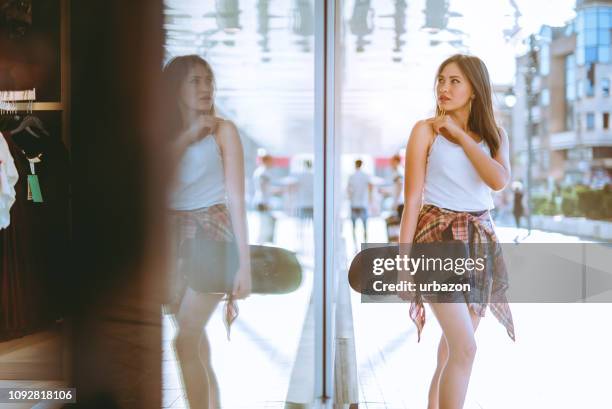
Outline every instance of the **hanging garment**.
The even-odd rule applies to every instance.
[[[0,230],[0,340],[16,338],[44,328],[53,323],[62,313],[67,271],[69,236],[69,164],[67,151],[59,139],[53,135],[36,138],[25,130],[7,138],[8,146],[20,178],[15,186],[16,198],[10,212],[11,223],[6,229]]]
[[[7,143],[3,135],[0,132],[0,229],[6,228],[10,223],[10,210],[15,200],[15,189],[14,187],[18,180],[18,173],[16,168]]]

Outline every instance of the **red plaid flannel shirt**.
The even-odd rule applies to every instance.
[[[478,216],[465,212],[458,212],[444,209],[431,205],[424,205],[419,214],[414,241],[416,243],[427,243],[443,241],[443,232],[450,228],[453,240],[460,240],[464,242],[470,242],[469,232],[470,223],[473,231],[473,241],[477,244],[498,243],[488,210]],[[475,272],[472,278],[477,291],[483,292],[478,298],[481,302],[472,302],[468,305],[477,315],[484,316],[488,304],[494,316],[505,327],[510,339],[515,340],[514,326],[512,316],[505,293],[508,287],[508,277],[500,246],[495,246],[495,252],[492,267],[493,271],[484,271],[480,274]],[[422,299],[418,293],[410,308],[410,316],[417,328],[418,342],[426,320],[425,311]],[[478,245],[473,248],[484,248]]]
[[[225,204],[217,204],[212,206],[192,211],[174,211],[175,222],[179,230],[179,245],[186,239],[195,237],[198,224],[203,229],[211,240],[224,241],[231,241],[234,237],[229,210]],[[239,313],[238,305],[232,294],[228,293],[225,298],[223,321],[226,328],[228,340],[230,337],[231,326],[237,317]]]

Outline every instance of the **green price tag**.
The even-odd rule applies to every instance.
[[[28,175],[28,189],[30,194],[31,192],[31,200],[33,200],[33,202],[39,203],[43,202],[42,194],[41,191],[39,183],[38,176],[38,175],[33,174],[35,175]]]

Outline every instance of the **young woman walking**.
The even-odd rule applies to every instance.
[[[495,249],[497,240],[489,211],[493,206],[491,192],[503,189],[510,179],[509,150],[507,134],[496,125],[493,112],[490,81],[486,65],[477,57],[459,54],[446,59],[438,68],[435,87],[437,102],[436,117],[418,121],[412,130],[406,151],[405,186],[405,201],[400,230],[400,243],[432,243],[457,240],[472,244],[492,244]],[[475,331],[488,306],[506,329],[511,339],[515,339],[512,317],[505,295],[507,287],[507,274],[500,252],[495,252],[491,261],[480,275],[467,278],[477,287],[470,290],[480,295],[475,299],[463,293],[464,302],[435,302],[424,295],[417,294],[410,307],[410,314],[417,327],[419,341],[425,321],[424,301],[428,301],[443,331],[438,348],[437,365],[430,387],[428,409],[459,409],[463,407],[476,351]]]

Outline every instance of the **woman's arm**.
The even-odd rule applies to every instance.
[[[239,253],[240,263],[239,273],[244,275],[243,279],[248,279],[249,286],[248,291],[244,288],[240,289],[241,295],[245,296],[250,290],[250,255],[248,241],[248,234],[246,217],[245,200],[244,171],[244,159],[243,150],[237,128],[232,122],[226,120],[219,124],[217,130],[217,140],[222,151],[225,181],[228,201],[228,205]],[[246,290],[246,293],[241,291]]]
[[[448,115],[444,115],[430,120],[435,131],[442,134],[454,143],[461,145],[477,172],[484,182],[492,189],[496,191],[500,191],[506,186],[510,179],[509,144],[507,136],[504,130],[499,127],[501,140],[499,148],[494,157],[492,157],[481,149],[471,136],[467,133]]]
[[[492,157],[480,148],[473,138],[462,131],[457,135],[457,139],[479,175],[488,186],[495,191],[500,191],[507,185],[510,180],[511,174],[509,156],[509,145],[508,138],[505,132],[500,128],[501,143],[494,157]]]
[[[399,243],[412,243],[416,229],[418,217],[422,203],[422,199],[425,177],[427,157],[429,149],[433,140],[434,134],[431,124],[426,121],[419,121],[413,128],[406,149],[406,162],[404,182],[404,207],[400,227]]]
[[[208,135],[215,132],[217,126],[223,119],[208,115],[200,115],[193,120],[188,128],[182,130],[170,144],[171,163],[176,164],[178,163],[189,146]]]

